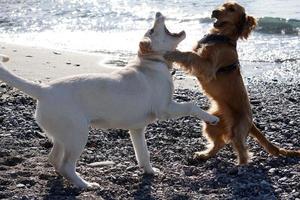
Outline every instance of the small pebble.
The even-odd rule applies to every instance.
[[[2,88],[6,88],[7,86],[7,84],[5,83],[1,83],[0,86]]]
[[[87,164],[88,166],[93,167],[106,166],[111,165],[115,165],[115,162],[111,161],[103,161],[99,162],[96,162]]]
[[[53,54],[57,55],[61,55],[61,52],[55,51],[53,51]]]
[[[276,169],[274,168],[272,168],[268,171],[271,173],[272,173],[276,172]]]
[[[16,186],[17,188],[21,188],[25,187],[25,185],[20,183],[21,184],[17,184]]]

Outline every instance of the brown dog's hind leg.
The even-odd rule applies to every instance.
[[[232,135],[231,142],[233,147],[237,153],[238,159],[238,164],[241,165],[247,164],[249,160],[249,155],[248,148],[246,142],[246,141],[248,134],[248,130],[242,125],[241,125],[234,127],[232,130]]]
[[[215,155],[218,151],[224,147],[226,143],[224,142],[222,133],[223,135],[224,130],[222,129],[217,125],[216,126],[210,125],[207,124],[203,131],[207,137],[207,139],[209,142],[209,144],[207,150],[202,151],[198,152],[195,152],[193,156],[194,159],[206,160]]]
[[[248,163],[249,159],[249,154],[247,146],[243,140],[238,140],[235,138],[232,142],[232,144],[237,153],[238,157],[238,164],[240,165],[244,165]]]

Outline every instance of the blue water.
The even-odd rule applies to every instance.
[[[197,40],[201,38],[213,24],[209,16],[212,10],[224,2],[217,0],[150,0],[146,1],[134,0],[116,0],[112,1],[104,0],[99,1],[93,0],[28,0],[24,1],[16,0],[0,0],[0,41],[29,45],[80,51],[103,53],[114,56],[120,56],[126,59],[135,54],[139,41],[147,29],[151,26],[155,12],[160,11],[167,16],[167,25],[171,31],[180,31],[184,29],[187,33],[187,37],[178,48],[182,50],[189,50]],[[241,61],[255,68],[267,67],[274,77],[274,71],[283,67],[282,61],[288,62],[293,69],[298,69],[300,56],[300,0],[270,0],[266,1],[256,0],[240,0],[239,3],[245,7],[248,14],[260,19],[260,25],[248,41],[240,41],[238,48]]]

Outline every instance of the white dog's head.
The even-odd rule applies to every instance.
[[[175,50],[177,46],[181,41],[185,39],[186,35],[184,31],[182,31],[179,33],[170,33],[170,32],[165,25],[165,17],[159,12],[157,12],[155,16],[154,26],[146,32],[143,39],[140,43],[140,53],[143,54],[152,54],[150,53],[158,54],[162,54],[166,52],[167,51],[171,51]]]

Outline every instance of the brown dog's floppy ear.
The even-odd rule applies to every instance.
[[[139,44],[139,52],[142,54],[146,54],[151,53],[152,49],[151,48],[151,40],[148,38],[144,38]]]
[[[245,14],[244,19],[244,23],[242,27],[241,26],[241,31],[239,37],[242,39],[247,39],[253,29],[256,27],[257,23],[255,18],[251,16],[246,16]]]

